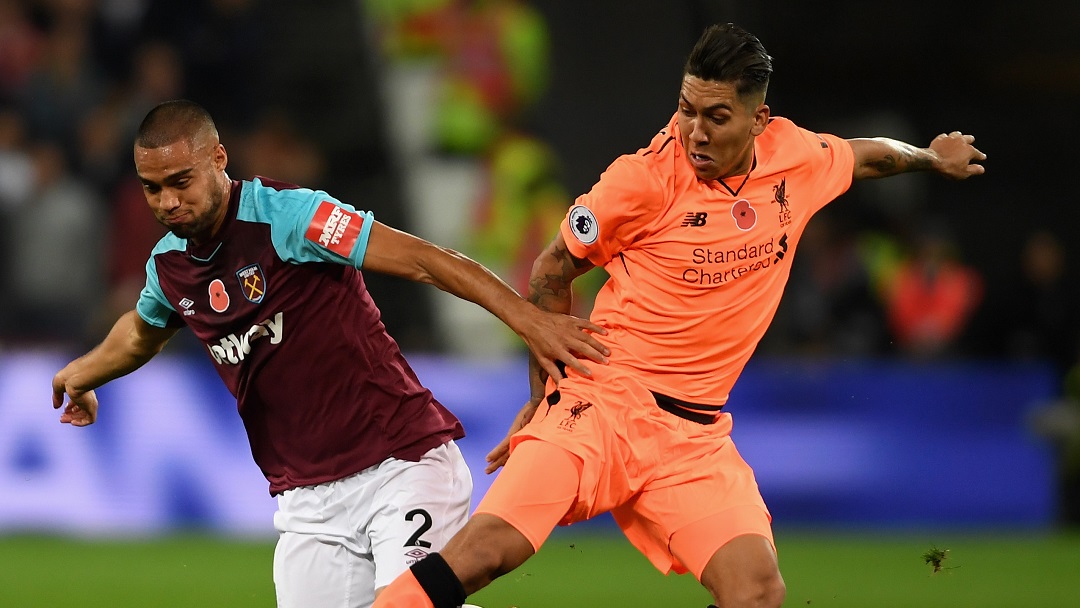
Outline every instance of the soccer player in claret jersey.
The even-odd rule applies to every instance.
[[[380,313],[365,288],[363,272],[376,271],[431,284],[485,307],[517,332],[550,373],[558,373],[556,362],[588,375],[578,355],[601,363],[607,351],[590,333],[605,331],[588,321],[537,309],[482,266],[456,253],[376,222],[373,216],[327,194],[267,180],[235,181],[226,174],[227,156],[211,116],[196,103],[181,100],[163,103],[150,111],[140,126],[134,148],[136,169],[152,212],[170,231],[154,249],[147,264],[147,282],[134,310],[121,317],[101,344],[57,373],[53,381],[53,407],[62,408],[61,422],[83,427],[94,422],[99,408],[94,389],[145,364],[184,324],[201,340],[225,384],[236,398],[254,456],[279,504],[273,523],[280,533],[273,569],[279,607],[370,607],[376,592],[418,559],[439,548],[467,521],[472,485],[470,473],[454,441],[464,436],[461,423],[422,386],[380,320]]]
[[[614,160],[591,191],[576,200],[558,234],[534,264],[529,298],[547,311],[569,311],[571,281],[596,265],[611,275],[597,297],[591,319],[609,332],[602,340],[611,348],[610,363],[588,378],[571,369],[557,387],[541,364],[531,366],[532,394],[504,442],[489,455],[489,472],[507,464],[466,525],[441,552],[426,557],[390,585],[375,603],[376,608],[449,607],[521,564],[539,548],[554,527],[610,512],[631,542],[662,572],[692,572],[723,608],[779,607],[786,596],[771,533],[771,520],[751,470],[731,442],[732,415],[723,411],[729,392],[775,314],[798,241],[812,215],[858,180],[914,171],[932,171],[957,180],[984,173],[973,137],[959,132],[937,135],[926,149],[883,138],[847,140],[806,130],[786,119],[772,116],[764,100],[772,70],[771,59],[756,36],[728,23],[707,28],[687,58],[675,114],[644,149]]]

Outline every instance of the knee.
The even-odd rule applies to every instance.
[[[786,595],[786,585],[782,577],[778,571],[774,571],[770,576],[763,580],[757,582],[752,591],[753,595],[743,605],[758,608],[780,608],[784,602]]]
[[[533,545],[510,524],[500,518],[485,514],[479,514],[474,516],[440,553],[458,576],[468,593],[472,593],[488,584],[496,578],[516,568],[534,553]]]
[[[773,576],[765,577],[739,585],[730,585],[723,588],[716,588],[706,585],[713,596],[719,602],[719,608],[780,608],[786,597],[786,585],[778,572]],[[716,605],[709,608],[718,608]]]
[[[734,584],[729,584],[721,588],[715,588],[707,585],[712,595],[716,598],[721,608],[780,608],[786,597],[786,586],[781,575],[777,570],[770,574],[756,577],[752,580]]]

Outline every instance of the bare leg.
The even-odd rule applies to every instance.
[[[701,576],[701,582],[715,598],[719,608],[780,608],[787,592],[779,570],[776,554],[769,540],[757,534],[746,534],[737,537],[722,546],[708,562]]]
[[[518,567],[535,553],[529,540],[509,523],[494,515],[480,513],[473,516],[465,526],[447,544],[440,553],[453,570],[461,582],[467,594],[471,594],[485,587],[498,577]]]
[[[440,552],[469,594],[485,587],[494,579],[515,569],[532,556],[575,501],[581,473],[581,460],[563,448],[541,441],[525,441],[518,446],[504,469],[464,528],[453,537]]]

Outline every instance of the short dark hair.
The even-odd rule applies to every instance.
[[[135,141],[137,146],[150,149],[162,147],[183,140],[194,140],[203,135],[217,136],[217,129],[213,119],[207,110],[195,102],[181,99],[161,103],[148,112],[139,127]]]
[[[733,24],[712,24],[706,29],[693,48],[684,67],[684,74],[706,80],[733,83],[740,98],[755,94],[765,95],[772,71],[772,59],[756,36]]]

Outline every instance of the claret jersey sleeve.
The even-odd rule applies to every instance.
[[[183,241],[170,234],[160,240],[153,251],[146,265],[147,280],[136,304],[136,310],[140,317],[149,324],[158,328],[171,327],[182,327],[183,323],[172,304],[168,301],[161,288],[158,277],[156,262],[156,256],[167,251],[183,251]]]
[[[568,212],[560,230],[570,253],[579,258],[587,259],[596,266],[602,267],[646,232],[656,220],[664,205],[666,197],[662,184],[639,155],[624,155],[613,162],[589,192],[580,196]]]

